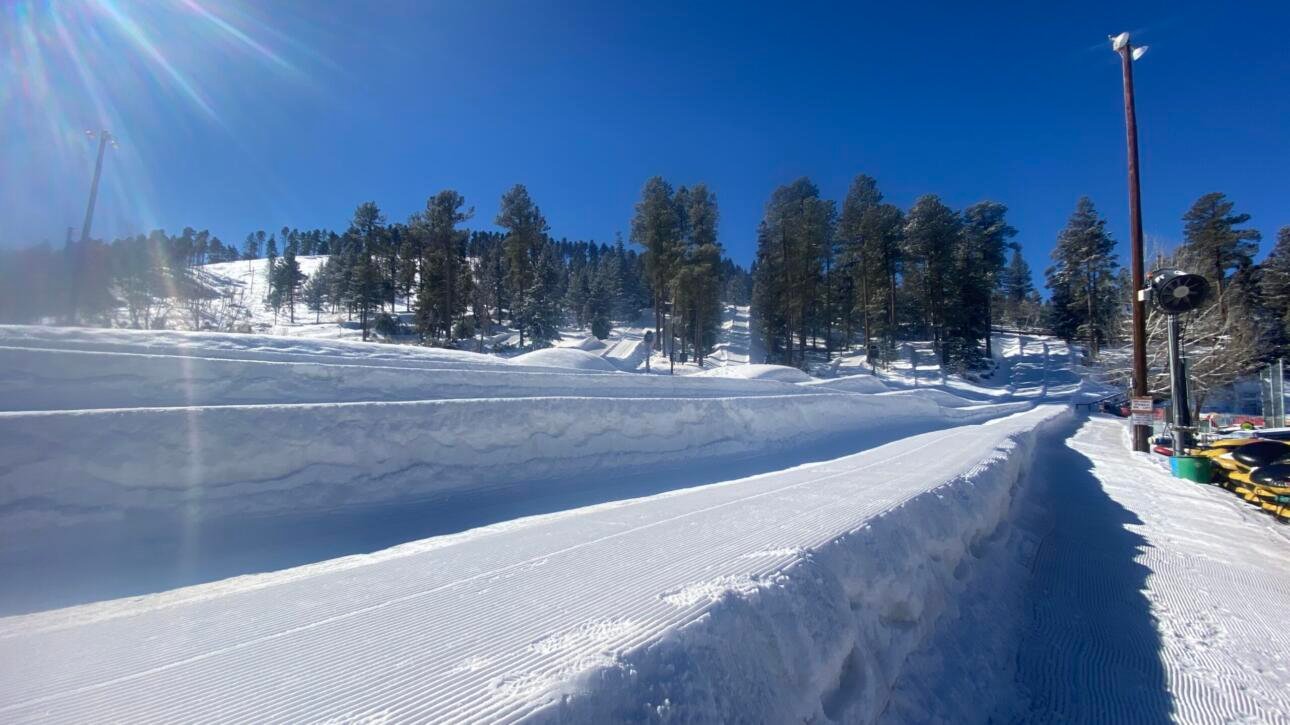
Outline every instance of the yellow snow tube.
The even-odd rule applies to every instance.
[[[1256,484],[1252,486],[1254,496],[1261,507],[1283,521],[1290,520],[1290,486],[1273,486]]]

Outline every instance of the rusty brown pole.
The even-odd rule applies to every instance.
[[[1130,215],[1132,335],[1133,372],[1132,391],[1134,396],[1148,396],[1146,353],[1145,303],[1138,293],[1144,286],[1143,239],[1141,215],[1138,143],[1132,66],[1133,62],[1133,48],[1131,42],[1126,41],[1117,51],[1122,59],[1123,91],[1126,126],[1129,207]],[[1133,447],[1135,451],[1148,452],[1151,427],[1135,425],[1133,429]]]

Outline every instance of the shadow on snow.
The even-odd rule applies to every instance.
[[[1084,421],[1080,419],[1044,438],[1031,477],[1052,516],[1052,527],[1036,555],[1033,577],[1025,594],[1025,618],[1017,661],[1017,684],[1021,710],[1019,722],[1170,722],[1173,705],[1160,655],[1162,644],[1144,591],[1150,570],[1136,559],[1151,544],[1127,527],[1143,523],[1136,515],[1109,497],[1093,473],[1093,461],[1069,445],[1071,436]]]

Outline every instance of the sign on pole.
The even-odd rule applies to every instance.
[[[1131,425],[1152,426],[1154,422],[1153,403],[1153,399],[1149,396],[1135,396],[1131,398]]]

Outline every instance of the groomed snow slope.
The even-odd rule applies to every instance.
[[[960,426],[907,438],[859,454],[746,479],[515,521],[306,567],[159,594],[0,620],[0,720],[61,722],[122,721],[512,721],[523,717],[590,722],[674,719],[701,722],[871,719],[879,714],[906,658],[929,634],[963,583],[954,576],[1007,515],[1038,429],[1062,409],[1046,406],[983,424]]]
[[[1123,420],[1095,416],[1084,423],[1061,455],[1051,457],[1044,494],[1053,498],[1054,525],[1036,557],[1018,660],[1018,719],[1034,721],[1055,710],[1069,721],[1148,722],[1169,718],[1182,722],[1290,722],[1290,537],[1285,526],[1217,487],[1195,485],[1170,476],[1152,459],[1130,452]]]
[[[1053,425],[1037,439],[1041,455],[1035,456],[1008,522],[976,548],[970,565],[961,571],[967,585],[921,647],[908,658],[879,723],[1025,722],[1158,723],[1290,722],[1290,640],[1285,613],[1290,610],[1290,540],[1284,526],[1217,487],[1201,486],[1171,477],[1160,467],[1161,459],[1131,453],[1124,420],[1098,416]]]

